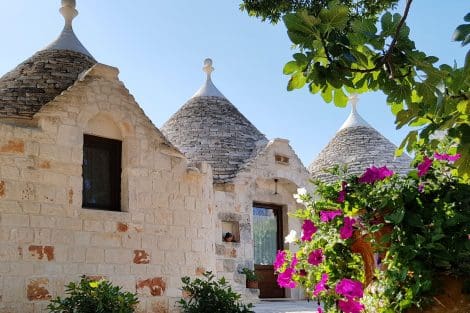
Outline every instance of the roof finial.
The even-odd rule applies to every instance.
[[[204,64],[203,71],[207,74],[207,78],[210,79],[211,77],[211,73],[215,70],[212,66],[213,62],[212,59],[208,58],[207,57],[204,61]]]
[[[225,98],[221,92],[215,87],[211,79],[211,73],[215,70],[212,66],[213,62],[211,58],[206,58],[204,61],[203,71],[207,74],[206,82],[204,84],[193,96],[193,98],[195,97],[210,96],[214,97]]]
[[[351,94],[348,98],[350,103],[351,103],[352,108],[351,112],[349,116],[343,124],[338,131],[340,131],[346,128],[353,127],[363,126],[366,127],[371,127],[359,114],[357,111],[357,105],[359,101],[359,98],[357,94]]]
[[[351,94],[348,98],[350,103],[351,103],[352,107],[352,111],[353,113],[357,113],[357,105],[359,101],[359,99],[358,95],[354,93],[355,94]]]
[[[62,7],[59,10],[65,20],[65,26],[71,28],[73,19],[78,15],[78,11],[74,8],[76,8],[76,1],[74,0],[61,0]]]
[[[65,25],[61,33],[57,39],[53,42],[44,48],[44,50],[69,50],[81,53],[93,58],[93,57],[88,51],[81,43],[74,33],[72,26],[72,22],[74,18],[78,15],[78,11],[76,9],[76,0],[61,0],[61,5],[60,12],[65,20]]]

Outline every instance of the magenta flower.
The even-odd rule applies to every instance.
[[[458,153],[454,155],[450,155],[445,153],[441,154],[437,153],[434,153],[434,158],[438,160],[445,161],[453,162],[459,160],[461,156],[462,155]]]
[[[364,309],[364,305],[350,297],[347,297],[347,300],[340,300],[338,304],[341,311],[345,313],[359,313]]]
[[[311,240],[313,235],[316,233],[317,229],[317,228],[311,220],[304,220],[303,224],[302,225],[302,235],[301,240],[304,241],[309,241]]]
[[[296,268],[294,267],[298,264],[298,260],[295,254],[292,259],[292,261],[290,267],[291,268]]]
[[[323,311],[321,307],[318,307],[317,312],[318,313],[323,313]]]
[[[353,226],[355,222],[355,218],[345,217],[343,221],[343,225],[340,229],[340,238],[344,240],[345,239],[347,239],[351,237],[353,233]]]
[[[292,277],[294,273],[294,269],[292,268],[287,268],[286,271],[283,272],[278,274],[277,281],[277,282],[280,287],[287,288],[294,288],[296,287],[296,283],[292,280]]]
[[[308,257],[308,263],[312,264],[312,265],[316,266],[323,262],[324,258],[323,250],[320,248],[311,252]]]
[[[343,278],[336,286],[335,290],[337,294],[339,294],[348,297],[355,297],[362,298],[363,296],[363,290],[362,283],[358,281],[350,279]]]
[[[326,282],[327,284],[328,278],[328,274],[324,273],[323,273],[321,277],[321,280],[315,285],[313,293],[314,296],[318,296],[319,293],[327,289]]]
[[[336,217],[342,215],[342,211],[340,210],[335,210],[333,211],[321,211],[320,214],[320,220],[323,222],[328,222],[332,220]]]
[[[275,261],[273,265],[274,265],[274,270],[278,270],[279,269],[283,266],[286,261],[286,252],[282,250],[279,250],[276,256],[276,257]]]
[[[374,166],[373,166],[365,170],[363,175],[359,178],[359,182],[361,183],[365,183],[372,184],[377,181],[383,180],[388,177],[393,175],[395,173],[391,170],[390,170],[385,166],[378,168]]]
[[[422,162],[417,166],[418,172],[418,177],[421,177],[425,175],[429,170],[432,164],[432,159],[431,159],[426,156],[425,156]]]

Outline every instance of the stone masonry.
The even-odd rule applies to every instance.
[[[373,165],[380,167],[385,165],[389,168],[400,174],[406,174],[410,168],[411,159],[405,154],[397,159],[394,155],[396,146],[372,127],[368,126],[359,126],[357,127],[350,127],[340,130],[311,164],[308,169],[312,176],[312,178],[330,182],[334,181],[338,178],[324,171],[331,169],[336,164],[342,165],[347,164],[348,168],[348,173],[355,174],[359,174],[363,173],[365,169]]]
[[[214,182],[218,183],[227,182],[234,178],[246,160],[256,155],[260,147],[266,146],[267,138],[261,133],[240,113],[236,107],[225,98],[200,96],[192,98],[164,124],[162,131],[166,137],[191,160],[196,162],[205,161],[213,167]]]
[[[213,231],[213,194],[211,169],[206,163],[198,163],[189,168],[185,157],[168,142],[144,114],[117,76],[117,69],[97,63],[77,81],[53,100],[42,107],[28,126],[0,119],[0,224],[0,313],[44,312],[49,299],[64,294],[64,285],[84,275],[107,279],[129,291],[138,293],[141,301],[138,312],[175,312],[174,302],[180,295],[180,277],[186,275],[194,276],[206,270],[215,270]],[[121,212],[100,211],[82,208],[82,178],[81,174],[83,137],[85,133],[104,136],[120,137],[123,143],[122,186]]]
[[[63,91],[72,85],[77,79],[79,74],[94,65],[96,61],[88,56],[77,52],[66,50],[44,50],[37,53],[0,78],[0,117],[31,118],[44,105],[53,99]]]

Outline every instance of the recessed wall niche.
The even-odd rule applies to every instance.
[[[240,230],[239,223],[235,221],[222,221],[222,241],[225,242],[240,242]]]

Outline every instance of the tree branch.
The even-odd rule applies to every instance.
[[[394,35],[391,43],[388,50],[387,51],[384,55],[382,59],[389,72],[390,76],[391,79],[395,79],[394,74],[394,69],[390,61],[390,57],[394,48],[395,48],[396,44],[397,44],[400,31],[404,24],[408,16],[409,11],[413,0],[407,0],[405,8],[403,15],[398,24]]]
[[[398,38],[400,31],[404,24],[407,18],[411,5],[413,0],[407,0],[406,6],[403,14],[402,18],[401,18],[396,30],[392,41],[385,55],[389,55],[395,46],[398,40]]]

